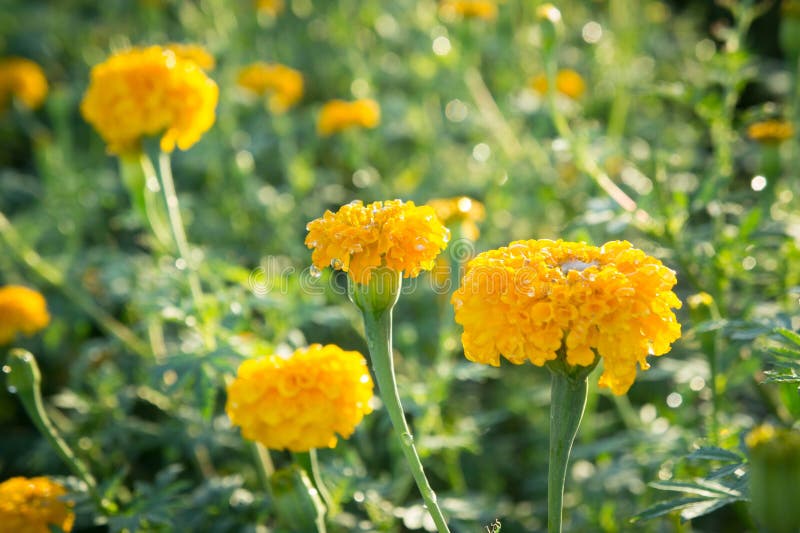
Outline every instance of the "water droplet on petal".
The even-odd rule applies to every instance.
[[[341,270],[344,264],[343,261],[337,258],[335,258],[331,260],[331,267],[335,270]]]
[[[316,278],[320,278],[322,273],[321,270],[314,265],[309,266],[309,273],[312,277]]]

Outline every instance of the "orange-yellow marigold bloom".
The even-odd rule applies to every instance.
[[[784,120],[768,120],[757,122],[750,125],[747,130],[748,136],[752,139],[762,143],[771,144],[779,143],[792,137],[794,133],[793,125],[789,122]]]
[[[75,517],[70,504],[60,499],[68,493],[63,486],[45,477],[26,478],[22,477],[13,477],[0,484],[0,533],[50,533],[50,526],[56,526],[67,532],[72,529]]]
[[[270,449],[286,449],[297,452],[307,451],[313,448],[335,447],[338,435],[348,439],[365,415],[372,411],[369,403],[373,393],[373,385],[364,357],[356,351],[345,351],[337,346],[313,344],[307,348],[298,349],[291,357],[285,358],[275,355],[245,361],[238,369],[237,377],[229,384],[226,411],[234,425],[240,426],[244,437],[259,442]]]
[[[485,0],[444,0],[440,6],[440,11],[442,15],[448,17],[459,16],[465,18],[479,18],[485,20],[493,20],[497,17],[498,9],[496,2]]]
[[[30,109],[35,109],[41,106],[48,92],[48,83],[43,71],[37,63],[27,59],[14,57],[0,60],[0,111],[7,106],[11,98],[15,97],[25,106]]]
[[[256,0],[256,8],[258,11],[266,13],[274,17],[281,13],[284,9],[285,5],[283,0]]]
[[[481,202],[466,196],[452,198],[432,199],[426,204],[434,208],[438,218],[447,225],[458,225],[461,235],[473,241],[477,240],[480,234],[477,223],[483,221],[485,217],[485,207]]]
[[[138,150],[141,137],[163,133],[159,146],[164,152],[172,152],[176,146],[184,151],[194,145],[214,123],[218,92],[217,86],[194,61],[179,57],[174,51],[158,46],[136,48],[114,54],[104,62],[92,68],[90,84],[81,104],[81,112],[85,119],[94,126],[106,142],[110,153],[121,154]]]
[[[466,358],[473,361],[498,366],[501,355],[515,365],[528,361],[540,367],[562,355],[568,365],[591,366],[599,354],[605,367],[599,385],[609,387],[614,394],[624,394],[635,381],[637,363],[643,370],[649,368],[646,358],[649,354],[662,356],[680,335],[680,325],[671,309],[680,307],[681,303],[671,289],[676,283],[674,272],[625,241],[613,241],[599,247],[561,241],[530,240],[513,242],[506,247],[481,253],[469,263],[461,286],[452,297],[456,321],[464,327],[462,338]]]
[[[355,127],[376,128],[380,121],[380,108],[378,103],[371,99],[361,99],[351,102],[340,100],[333,100],[325,103],[321,109],[318,117],[317,128],[319,135],[326,136]]]
[[[586,92],[586,84],[582,76],[577,72],[571,69],[562,69],[557,73],[556,80],[556,90],[569,98],[577,100]],[[548,87],[548,82],[547,77],[543,74],[539,74],[530,80],[530,86],[537,92],[543,95],[547,93]]]
[[[195,44],[175,43],[171,43],[165,46],[165,49],[171,51],[179,58],[192,61],[197,65],[204,70],[209,71],[214,69],[216,65],[215,59],[204,47]]]
[[[383,266],[395,271],[404,273],[405,277],[416,277],[423,270],[431,270],[434,266],[437,255],[446,247],[450,234],[448,229],[439,221],[433,208],[399,200],[393,200],[365,205],[359,200],[341,207],[336,213],[327,210],[322,217],[307,224],[306,247],[313,248],[312,261],[315,267],[321,270],[328,266],[348,272],[354,282],[365,284],[369,282],[373,269]]]
[[[9,342],[19,333],[30,335],[44,328],[49,324],[50,316],[47,310],[45,298],[37,291],[22,286],[9,285],[0,288],[0,346]]]
[[[256,62],[245,67],[238,73],[237,84],[241,87],[258,95],[269,93],[269,107],[275,113],[282,113],[294,105],[302,98],[304,90],[304,82],[302,74],[296,70],[281,64],[270,64],[262,62]]]

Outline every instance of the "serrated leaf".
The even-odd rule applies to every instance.
[[[721,498],[723,499],[708,500],[692,504],[684,509],[680,515],[682,521],[688,521],[710,513],[724,506],[737,501],[742,498]]]
[[[682,497],[658,503],[631,517],[629,522],[634,523],[641,520],[649,520],[679,510],[696,503],[708,501],[708,498],[698,497]]]
[[[708,446],[706,447],[702,447],[694,451],[687,455],[687,459],[694,460],[708,460],[731,461],[742,462],[743,458],[739,454],[719,447]]]
[[[777,375],[769,374],[761,383],[800,383],[800,376],[792,375]]]
[[[665,481],[650,483],[652,487],[663,490],[695,494],[709,498],[717,498],[721,496],[733,496],[740,497],[741,493],[724,485],[714,482],[702,480],[697,480],[693,482],[675,481]]]
[[[786,328],[775,328],[773,331],[787,339],[796,345],[800,347],[800,333],[795,332]]]
[[[795,349],[781,346],[782,347],[776,347],[770,348],[770,352],[775,355],[780,356],[787,357],[791,359],[800,358],[800,350]]]
[[[706,476],[706,479],[711,480],[717,479],[728,476],[733,474],[742,467],[741,463],[736,463],[738,464],[727,465],[719,468],[713,471]]]

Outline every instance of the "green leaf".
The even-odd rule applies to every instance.
[[[720,498],[722,499],[707,500],[703,502],[698,502],[687,507],[680,513],[681,521],[688,521],[710,513],[724,506],[742,499],[743,498]]]
[[[665,481],[650,483],[652,487],[663,490],[689,493],[710,498],[715,498],[721,496],[730,496],[741,497],[741,492],[716,482],[701,480],[697,480],[693,482],[675,481]]]
[[[641,520],[649,520],[679,510],[696,503],[709,501],[703,497],[682,497],[658,503],[631,517],[630,522],[634,523]]]
[[[738,454],[722,448],[708,446],[710,447],[702,447],[687,455],[687,459],[694,460],[708,460],[731,461],[742,462],[743,457]]]
[[[774,332],[782,336],[798,346],[800,346],[800,334],[786,328],[779,328],[774,328]]]

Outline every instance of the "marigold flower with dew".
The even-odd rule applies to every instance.
[[[416,206],[412,201],[391,200],[364,205],[360,200],[343,206],[335,213],[328,211],[321,217],[310,222],[307,226],[306,247],[313,248],[312,261],[315,268],[322,270],[328,266],[347,272],[353,281],[360,284],[368,283],[374,269],[384,266],[391,270],[404,273],[407,278],[417,277],[422,270],[431,270],[434,266],[436,257],[446,246],[451,232],[439,221],[431,206]]]
[[[284,0],[255,0],[256,8],[259,12],[266,13],[274,17],[281,13],[284,10],[285,6]]]
[[[214,70],[216,63],[215,58],[203,47],[197,44],[175,43],[171,43],[165,46],[165,49],[173,52],[178,58],[192,61],[202,69],[206,71]]]
[[[9,285],[0,288],[0,345],[5,344],[13,340],[18,333],[31,335],[47,326],[50,321],[50,316],[47,310],[45,298],[37,291],[21,286]]]
[[[41,106],[48,92],[48,82],[41,67],[36,63],[28,59],[15,57],[0,59],[0,111],[7,107],[12,97],[16,99],[26,107],[30,109],[36,109]]]
[[[440,6],[440,11],[442,15],[450,18],[460,17],[467,18],[477,18],[485,20],[493,20],[497,18],[498,8],[496,2],[487,0],[444,0]]]
[[[276,355],[247,360],[238,369],[237,377],[228,385],[226,411],[234,425],[240,426],[244,437],[259,442],[270,449],[286,449],[297,452],[307,451],[313,448],[335,447],[338,435],[348,439],[365,415],[373,411],[369,403],[373,393],[373,384],[364,357],[356,351],[345,351],[337,346],[313,344],[307,348],[300,348],[287,358]]]
[[[447,226],[457,225],[462,236],[473,241],[477,240],[480,234],[480,231],[477,224],[485,219],[485,207],[481,202],[466,196],[452,198],[432,199],[426,204],[434,208],[438,218]]]
[[[273,113],[282,113],[294,105],[302,98],[304,90],[304,82],[302,74],[298,71],[282,64],[270,64],[262,62],[257,62],[246,66],[240,70],[237,79],[237,84],[247,90],[258,95],[269,93],[269,106]]]
[[[767,120],[765,121],[757,122],[749,125],[747,131],[748,136],[755,141],[766,144],[777,144],[794,136],[794,129],[791,123],[785,120]]]
[[[599,248],[588,244],[546,240],[514,241],[506,247],[481,253],[468,264],[461,286],[452,297],[456,321],[464,327],[462,338],[466,357],[472,361],[498,366],[501,355],[516,365],[528,361],[540,367],[563,356],[567,365],[587,367],[594,365],[598,354],[605,367],[599,383],[618,395],[625,394],[635,380],[637,363],[643,370],[648,369],[647,355],[663,355],[680,335],[680,326],[671,308],[679,308],[681,303],[671,289],[677,283],[674,272],[625,241],[612,241]]]
[[[49,533],[52,525],[68,532],[72,529],[75,517],[70,504],[60,499],[68,493],[63,486],[45,477],[14,477],[0,483],[0,533]]]
[[[159,144],[163,152],[172,152],[176,146],[184,151],[196,143],[215,121],[215,109],[218,98],[218,87],[194,61],[180,57],[173,51],[159,45],[145,48],[135,48],[116,53],[92,69],[90,84],[81,104],[81,114],[100,134],[108,145],[109,152],[119,155],[139,150],[141,137],[163,133]]]
[[[556,90],[560,93],[574,100],[581,98],[586,90],[586,84],[582,76],[574,70],[570,69],[562,69],[558,71],[556,78]],[[546,75],[540,74],[531,79],[530,86],[538,93],[542,95],[546,94],[548,89],[548,81]]]
[[[380,108],[378,103],[371,99],[360,99],[351,102],[340,100],[331,100],[323,105],[318,115],[317,128],[318,134],[323,137],[355,127],[370,128],[376,128],[380,121]]]

